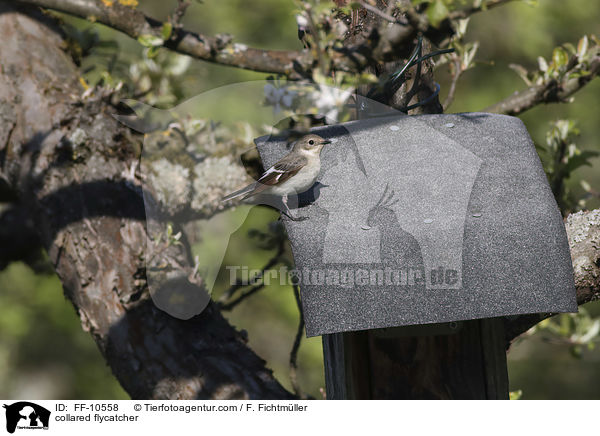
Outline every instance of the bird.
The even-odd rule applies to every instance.
[[[257,181],[224,197],[223,202],[240,197],[244,200],[258,194],[263,194],[280,196],[285,209],[283,213],[293,221],[302,221],[308,217],[293,217],[288,205],[288,196],[300,194],[308,190],[314,185],[319,174],[321,165],[320,154],[324,146],[332,142],[314,134],[308,134],[297,140],[294,144],[291,151],[263,173]]]

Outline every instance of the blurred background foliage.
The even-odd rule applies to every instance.
[[[38,275],[23,264],[15,263],[0,273],[0,397],[40,399],[99,399],[128,398],[108,368],[89,334],[83,331],[73,309],[63,296],[59,280],[55,276]],[[517,2],[472,16],[463,44],[479,43],[473,66],[461,75],[455,98],[447,112],[479,111],[526,86],[509,64],[519,64],[531,71],[538,68],[538,55],[551,60],[554,47],[570,42],[575,45],[583,35],[600,34],[600,2],[540,0],[537,4]],[[168,108],[200,93],[225,84],[266,78],[261,74],[207,64],[159,50],[152,59],[144,58],[144,46],[107,28],[63,16],[81,59],[82,77],[88,85],[103,83],[114,86],[122,80],[127,97],[141,98],[158,107]],[[600,398],[600,351],[594,347],[598,339],[600,304],[591,302],[579,315],[563,315],[544,322],[518,340],[509,353],[510,389],[523,399]],[[592,154],[600,150],[600,128],[598,106],[600,99],[600,80],[596,80],[575,95],[573,104],[540,105],[521,116],[537,146],[551,181],[568,161],[557,159],[557,150],[577,150],[585,154],[589,165],[570,165],[563,177],[559,201],[564,212],[586,208],[600,208],[600,199],[592,194],[600,191],[600,159]],[[227,2],[205,1],[192,3],[183,20],[186,28],[209,34],[232,33],[236,41],[267,48],[300,49],[294,14],[296,6],[292,0],[231,0]],[[289,389],[289,355],[298,323],[298,311],[290,286],[270,285],[225,314],[233,324],[249,332],[249,345],[270,364],[279,380]],[[224,264],[261,268],[273,255],[276,249],[261,247],[249,235],[255,228],[268,233],[267,224],[277,219],[277,214],[266,208],[254,207],[243,226],[232,236]],[[298,359],[299,386],[313,398],[323,398],[320,389],[324,386],[321,341],[319,337],[303,340]],[[176,1],[143,0],[138,6],[152,16],[166,20]],[[440,65],[437,77],[442,86],[442,101],[451,79],[446,65]],[[217,299],[227,288],[227,274],[222,273],[212,298]],[[211,240],[203,240],[201,256],[209,256]],[[232,116],[243,109],[231,107]]]

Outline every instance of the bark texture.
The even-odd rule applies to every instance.
[[[148,237],[140,181],[130,169],[138,165],[141,138],[134,136],[113,118],[114,110],[101,95],[83,98],[77,69],[62,48],[63,41],[53,22],[38,12],[16,6],[11,2],[0,2],[0,121],[0,184],[18,197],[18,208],[12,212],[26,215],[35,225],[22,226],[26,235],[35,228],[54,265],[67,297],[72,301],[85,329],[91,333],[117,378],[133,398],[175,399],[284,398],[293,397],[273,377],[265,362],[246,346],[245,335],[235,330],[212,304],[200,315],[186,321],[178,320],[155,308],[149,295],[145,271]],[[188,257],[179,245],[158,254],[165,269],[184,271],[173,286],[183,286],[194,292],[203,292],[201,280],[193,278]]]

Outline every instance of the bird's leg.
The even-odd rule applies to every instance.
[[[294,217],[288,205],[288,197],[289,196],[285,195],[282,198],[282,202],[284,206],[285,210],[280,211],[290,219],[290,220],[295,221],[302,221],[308,219],[308,217]]]

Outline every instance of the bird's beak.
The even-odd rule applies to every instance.
[[[333,141],[329,140],[325,140],[321,141],[321,144],[325,145],[328,144],[329,144]]]

